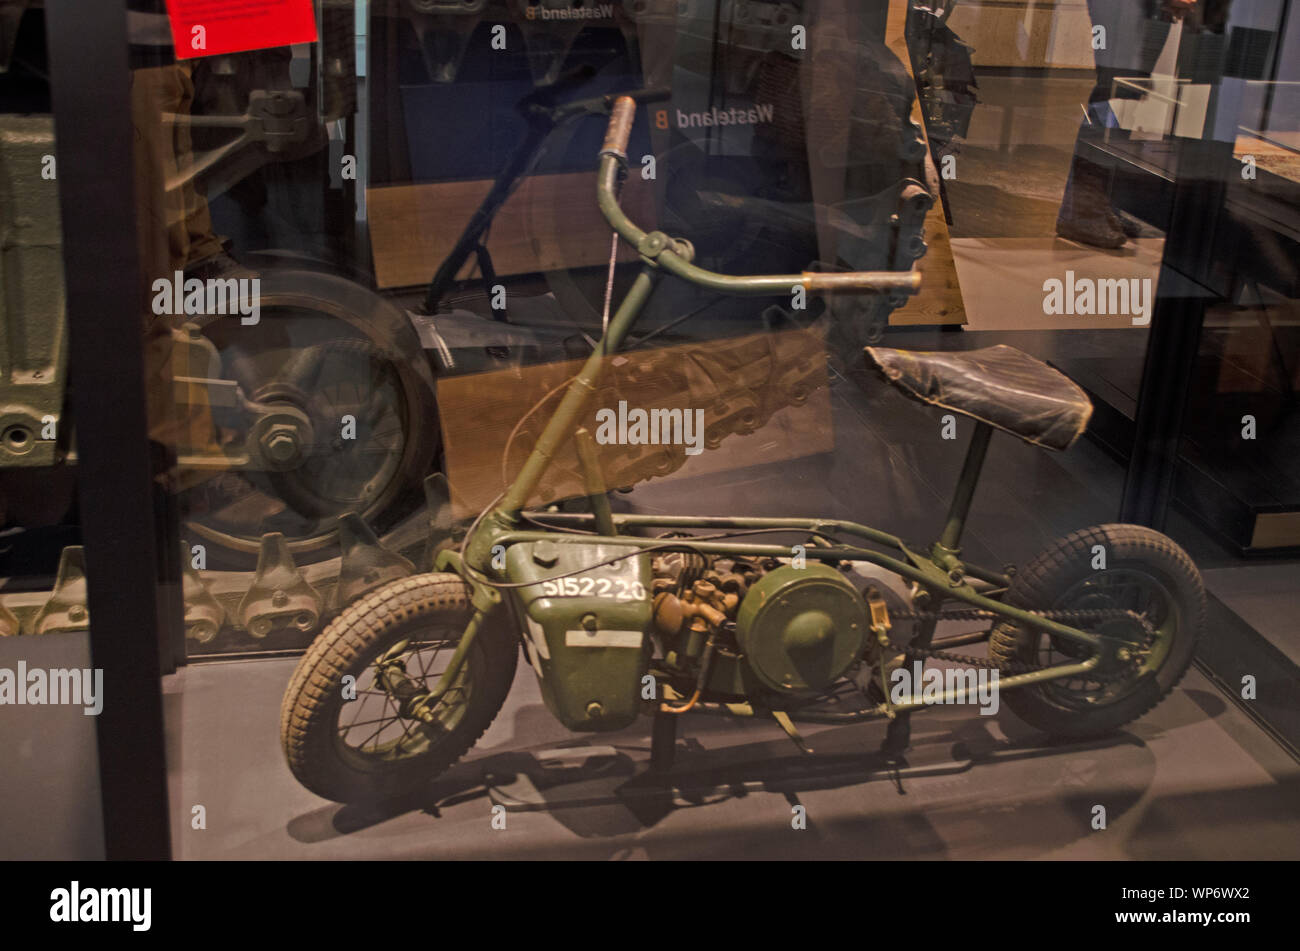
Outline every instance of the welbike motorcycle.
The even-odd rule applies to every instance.
[[[283,700],[280,736],[289,767],[304,787],[341,803],[404,796],[446,769],[470,749],[497,715],[511,686],[521,645],[552,715],[573,732],[625,729],[644,713],[653,718],[652,768],[671,765],[678,722],[688,714],[771,718],[806,750],[798,725],[887,719],[885,752],[899,756],[908,747],[911,713],[934,703],[963,702],[974,689],[970,681],[951,680],[943,691],[897,690],[899,668],[933,659],[994,672],[1007,705],[1030,725],[1055,736],[1077,737],[1109,732],[1145,714],[1171,691],[1189,666],[1204,618],[1204,587],[1194,562],[1171,539],[1142,525],[1099,525],[1068,534],[1019,569],[983,567],[962,559],[961,537],[994,429],[1048,449],[1065,450],[1083,432],[1092,408],[1068,377],[1005,345],[961,353],[930,353],[868,347],[866,357],[890,382],[920,401],[973,417],[976,425],[941,533],[928,549],[914,548],[887,531],[841,519],[613,514],[590,423],[599,382],[663,274],[728,293],[917,293],[921,283],[916,271],[730,276],[695,267],[690,242],[638,228],[621,210],[616,193],[637,105],[623,97],[614,106],[599,161],[597,200],[612,228],[642,256],[642,268],[594,351],[570,383],[513,482],[471,525],[460,545],[438,553],[431,572],[393,581],[353,603],[320,635],[296,668]],[[528,504],[553,461],[577,456],[590,512],[529,511]],[[979,634],[935,639],[937,625],[950,620],[981,621],[988,628]],[[986,655],[966,655],[950,648],[986,640]],[[776,544],[793,533],[801,544]]]

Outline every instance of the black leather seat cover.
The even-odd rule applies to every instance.
[[[930,352],[868,347],[865,352],[889,381],[917,400],[965,414],[1015,435],[1032,444],[1058,450],[1066,450],[1085,429],[1093,408],[1085,392],[1065,375],[1017,349],[1003,345],[970,351]]]

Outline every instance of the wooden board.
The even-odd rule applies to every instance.
[[[583,361],[567,361],[502,371],[444,378],[438,382],[438,403],[442,426],[448,479],[453,491],[453,509],[456,518],[471,517],[492,501],[519,468],[530,436],[536,436],[561,397],[563,383],[579,371]],[[621,354],[610,359],[620,380],[636,381],[624,389],[631,405],[668,408],[684,406],[694,396],[693,406],[706,405],[706,418],[711,419],[743,402],[733,383],[743,372],[699,374],[720,351],[731,351],[743,362],[755,351],[780,352],[787,341],[793,345],[800,331],[787,331]],[[678,479],[735,470],[830,451],[834,446],[823,339],[813,334],[800,370],[817,384],[800,405],[780,404],[764,423],[748,434],[733,433],[724,437],[716,448],[686,457],[684,465],[661,478]],[[561,449],[533,504],[583,494],[576,472],[576,452],[569,441]],[[504,474],[502,461],[515,428],[547,394],[553,394],[538,412],[520,427],[525,445],[514,445]],[[599,453],[608,477],[612,460],[624,447],[600,446]],[[791,373],[797,360],[774,360],[774,376]],[[687,394],[681,386],[681,368],[689,365],[695,384]],[[594,432],[595,405],[584,422]],[[703,405],[699,401],[701,392],[717,390]],[[603,407],[609,395],[602,390],[596,401]],[[692,358],[692,352],[708,354],[703,361]]]
[[[597,208],[594,172],[566,173],[525,177],[498,212],[491,227],[488,246],[496,272],[503,277],[516,274],[602,264],[608,261],[611,231]],[[456,182],[388,186],[367,188],[368,217],[377,283],[381,289],[427,284],[492,186],[490,179]],[[655,226],[654,197],[650,184],[630,175],[623,192],[623,207],[633,219],[649,230]],[[620,260],[635,260],[637,253],[621,242]],[[472,274],[477,263],[472,256],[458,277],[465,278]]]
[[[1234,148],[1234,157],[1240,160],[1247,155],[1255,156],[1257,166],[1292,182],[1300,182],[1300,133],[1272,133],[1272,141],[1243,134],[1237,136]]]

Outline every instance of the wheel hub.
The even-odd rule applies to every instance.
[[[279,402],[271,404],[262,404],[268,408],[257,420],[251,430],[248,442],[254,453],[271,471],[288,471],[299,465],[304,455],[304,447],[309,446],[313,438],[313,427],[306,414],[300,409],[288,403]]]

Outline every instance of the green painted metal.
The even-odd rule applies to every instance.
[[[868,619],[861,595],[841,573],[828,566],[815,562],[799,569],[788,565],[769,572],[751,587],[740,608],[736,620],[737,639],[754,674],[768,688],[783,693],[817,693],[840,676],[861,656],[867,639]]]
[[[973,433],[954,494],[950,504],[947,519],[938,544],[944,549],[955,554],[960,551],[960,540],[982,469],[992,434],[992,427],[980,421]]]
[[[1048,669],[1007,676],[999,676],[997,686],[999,690],[1005,689],[1069,677],[1076,677],[1088,673],[1097,667],[1101,660],[1100,655],[1095,655],[1077,664],[1061,665]],[[944,692],[940,697],[928,702],[915,699],[892,705],[896,712],[913,710],[937,704],[947,704],[968,702],[966,690],[955,688]]]
[[[648,515],[619,513],[614,515],[614,524],[619,528],[638,527],[720,529],[787,529],[793,532],[829,535],[851,534],[885,546],[901,550],[902,542],[897,536],[854,522],[835,519],[799,517],[778,518]],[[581,513],[556,513],[528,512],[530,516],[559,525],[581,527],[591,522],[592,516]]]
[[[553,458],[572,435],[594,396],[605,369],[607,356],[617,351],[657,282],[657,274],[648,267],[642,269],[621,305],[611,320],[607,333],[599,342],[570,386],[504,498],[495,508],[491,520],[485,520],[489,535],[493,523],[511,525],[516,524],[518,514],[528,502]],[[486,561],[483,556],[491,548],[484,549],[482,540],[472,539],[467,551],[472,566],[485,570]]]
[[[486,612],[476,609],[464,631],[455,649],[446,669],[433,689],[426,698],[421,699],[420,705],[427,709],[438,702],[452,686],[458,676],[471,647],[486,619]]]
[[[531,583],[511,589],[524,632],[526,654],[538,675],[544,702],[560,722],[574,731],[605,731],[625,728],[639,716],[641,683],[649,662],[648,638],[652,615],[650,558],[619,537],[594,541],[551,533],[530,544],[513,545],[507,550],[505,574],[512,584]],[[633,556],[600,568],[588,567],[625,553]]]
[[[941,586],[943,599],[958,600],[1017,622],[1096,648],[1101,644],[1100,638],[1093,634],[1039,616],[980,594],[968,585],[948,586],[947,573],[921,556],[913,555],[922,566],[910,564],[872,550],[847,546],[837,546],[830,548],[811,547],[806,549],[805,557],[818,561],[860,561],[874,564],[931,589]],[[788,558],[791,554],[789,546],[748,544],[714,541],[704,542],[639,538],[625,535],[614,538],[583,535],[581,540],[593,543],[609,542],[667,551],[692,551],[704,554]],[[495,536],[494,543],[509,547],[516,544],[563,537],[554,532],[538,531],[514,531]],[[643,517],[642,524],[653,526],[661,523],[651,517]],[[784,520],[769,520],[778,523]]]
[[[920,290],[919,274],[914,272],[891,272],[836,274],[805,273],[778,275],[728,275],[710,271],[691,264],[689,246],[660,232],[647,233],[632,222],[619,206],[616,187],[622,164],[621,157],[603,153],[597,175],[597,198],[600,209],[615,231],[641,254],[644,260],[690,283],[726,294],[740,296],[766,296],[789,295],[798,290],[814,293],[860,293],[865,290],[914,294]]]
[[[0,116],[0,467],[49,466],[55,464],[64,400],[67,352],[60,222],[52,116]]]
[[[942,695],[927,702],[915,699],[897,704],[881,703],[870,709],[848,711],[806,710],[793,707],[785,711],[792,721],[800,722],[834,724],[839,723],[853,723],[886,718],[896,713],[918,710],[929,706],[962,702],[967,696],[965,691],[959,688],[945,691]],[[1095,669],[1101,661],[1099,655],[1082,662],[998,678],[998,689],[1003,690],[1058,679],[1084,675]],[[740,717],[755,717],[769,715],[772,711],[759,704],[744,702],[740,703],[699,703],[693,711],[700,714]]]
[[[604,482],[594,439],[589,431],[584,427],[580,427],[575,431],[574,440],[584,481],[584,486],[597,529],[603,535],[617,535],[607,494],[608,489]]]

